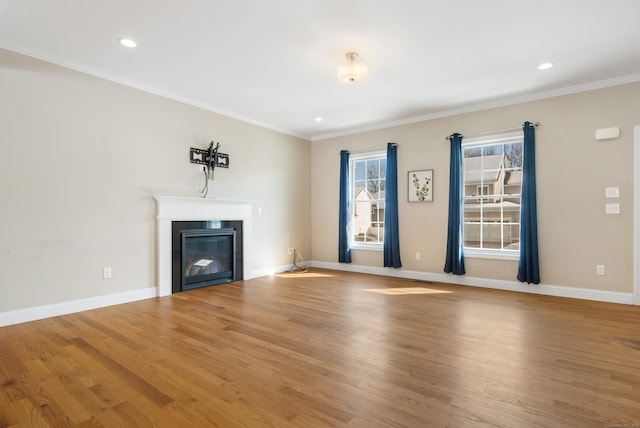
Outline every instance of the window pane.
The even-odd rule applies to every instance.
[[[464,156],[465,158],[470,157],[476,157],[481,155],[481,148],[479,147],[473,147],[469,148],[465,148],[464,151]]]
[[[500,196],[504,194],[504,183],[506,179],[506,175],[505,177],[506,172],[501,170],[500,174],[504,175],[495,183],[493,190],[493,194],[497,196]]]
[[[354,241],[359,242],[364,242],[366,232],[370,222],[370,204],[369,200],[361,202],[356,202],[353,209],[352,228],[354,236]]]
[[[378,179],[370,179],[368,180],[367,181],[367,189],[369,192],[372,199],[378,199],[378,195],[380,183]]]
[[[379,162],[378,158],[373,160],[368,160],[366,164],[367,164],[367,179],[375,179],[379,178]]]
[[[490,156],[501,155],[503,152],[503,145],[501,144],[498,144],[494,145],[488,145],[482,146],[482,155],[485,156]]]
[[[352,238],[354,242],[378,244],[383,243],[384,231],[384,190],[385,182],[384,178],[386,159],[383,155],[379,157],[362,159],[352,158],[352,207]]]
[[[520,231],[519,224],[511,224],[506,226],[510,229],[511,240],[510,241],[505,243],[505,248],[511,250],[519,250],[519,235]]]
[[[507,158],[507,168],[522,168],[522,154],[523,146],[521,142],[515,143],[504,144],[504,151]]]
[[[482,226],[482,248],[499,249],[501,248],[501,223],[484,223]]]
[[[464,246],[474,248],[480,248],[480,221],[474,222],[465,222],[463,226],[464,234]]]
[[[464,148],[463,171],[464,187],[463,214],[464,246],[469,248],[518,250],[519,240],[519,226],[520,198],[522,175],[521,167],[522,161],[522,141],[511,141],[506,143],[490,144]]]
[[[354,162],[354,179],[357,180],[364,180],[366,177],[365,171],[366,165],[367,164],[363,161],[357,161],[359,162]]]

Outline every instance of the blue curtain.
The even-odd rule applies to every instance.
[[[384,244],[383,248],[384,258],[384,267],[400,268],[402,266],[400,256],[398,216],[397,169],[397,148],[395,143],[387,143],[386,174],[385,208],[384,213]]]
[[[463,275],[465,272],[464,264],[463,241],[463,213],[462,209],[463,195],[462,144],[462,135],[455,133],[449,137],[451,145],[450,150],[450,170],[449,193],[449,211],[446,254],[444,272],[459,275]]]
[[[523,148],[523,164],[522,179],[520,225],[520,250],[517,279],[522,282],[540,284],[538,249],[537,218],[536,187],[535,160],[535,133],[533,125],[526,121],[523,126],[524,135]]]
[[[349,152],[343,149],[340,153],[340,178],[339,201],[339,222],[338,245],[338,259],[340,263],[351,263],[351,250],[349,246],[349,240],[348,233],[350,213],[349,207],[350,203],[349,192]]]

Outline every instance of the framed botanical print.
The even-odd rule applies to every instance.
[[[408,171],[408,202],[429,202],[433,201],[433,169],[428,170]]]

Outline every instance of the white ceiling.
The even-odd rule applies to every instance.
[[[12,50],[297,136],[312,140],[390,125],[627,82],[640,81],[640,0],[269,0],[0,0],[0,47]],[[349,86],[338,83],[336,69],[349,50],[355,50],[369,67],[369,77],[364,83]],[[123,48],[116,42],[121,37],[133,38],[139,45],[134,49]],[[556,64],[551,70],[541,71],[536,67],[547,60]],[[320,123],[313,120],[317,115],[325,119]]]

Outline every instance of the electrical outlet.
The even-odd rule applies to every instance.
[[[596,265],[596,274],[599,275],[605,275],[605,265]]]
[[[291,247],[287,249],[289,255],[290,254],[294,254],[296,252],[296,248],[295,247]]]
[[[112,276],[112,271],[111,267],[104,267],[103,270],[103,278],[106,279],[110,279]]]
[[[421,254],[420,252],[416,252],[415,255],[415,259],[417,260],[421,260]]]

